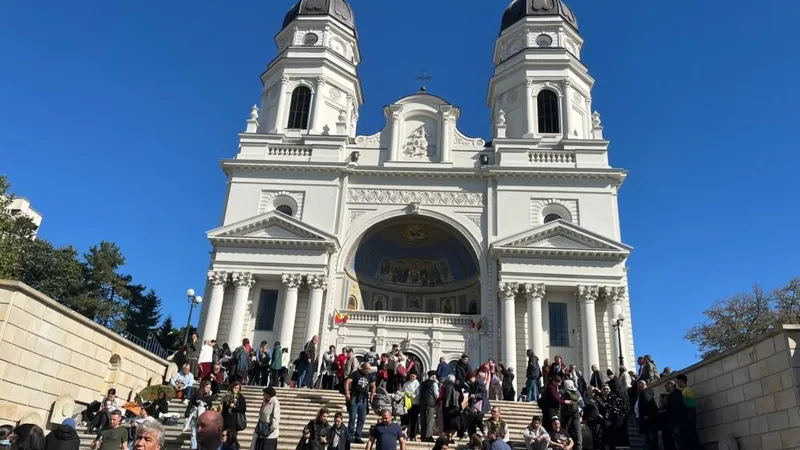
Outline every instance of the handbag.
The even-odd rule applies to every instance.
[[[238,412],[236,416],[236,431],[243,431],[247,426],[247,421],[246,416],[244,413]]]
[[[269,423],[263,421],[259,421],[256,426],[256,433],[260,438],[264,438],[268,437],[271,433],[271,428],[269,424]]]

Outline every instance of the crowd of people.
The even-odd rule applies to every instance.
[[[616,374],[609,368],[603,376],[597,366],[592,366],[588,384],[574,364],[566,364],[560,356],[541,360],[529,349],[522,392],[517,394],[514,369],[490,359],[473,368],[468,354],[451,363],[441,358],[435,370],[422,372],[422,363],[413,355],[407,355],[395,344],[390,351],[379,355],[373,346],[364,356],[356,356],[352,348],[337,349],[332,344],[324,353],[318,354],[318,339],[315,335],[292,362],[278,341],[271,346],[265,341],[254,349],[246,338],[234,351],[225,343],[219,349],[212,338],[200,344],[196,333],[187,344],[171,358],[180,369],[169,382],[175,397],[183,401],[184,432],[190,434],[190,450],[239,450],[237,435],[247,427],[247,403],[241,391],[244,385],[264,387],[251,450],[276,450],[279,436],[280,406],[274,387],[312,388],[338,391],[344,396],[349,417],[346,425],[343,414],[336,412],[331,424],[325,407],[305,426],[297,450],[348,450],[352,444],[366,444],[366,450],[395,450],[398,443],[404,450],[406,440],[433,442],[435,450],[447,450],[457,439],[466,439],[470,449],[508,450],[511,439],[524,441],[528,450],[616,449],[629,447],[628,425],[635,421],[648,449],[699,449],[695,423],[694,397],[683,374],[666,384],[667,393],[656,398],[648,386],[670,370],[660,374],[650,355],[638,358],[638,373],[621,367]],[[101,402],[94,402],[81,416],[87,432],[95,435],[92,450],[158,450],[164,443],[164,425],[177,425],[181,412],[170,412],[167,391],[160,392],[159,398],[144,404],[139,402],[132,411],[111,388]],[[0,429],[0,450],[3,431],[18,442],[30,442],[14,450],[78,450],[80,440],[75,430],[76,422],[70,417],[39,442],[36,428]],[[536,402],[543,414],[533,417],[521,436],[512,436],[496,400]],[[364,435],[364,426],[371,411],[377,418]],[[591,436],[591,446],[584,446],[584,435]]]

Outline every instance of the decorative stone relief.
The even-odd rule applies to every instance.
[[[331,100],[338,102],[341,98],[341,91],[332,85],[329,89],[329,96]]]
[[[517,102],[518,98],[518,93],[516,89],[512,89],[514,90],[509,91],[507,95],[508,103],[513,105]]]
[[[302,217],[304,198],[304,192],[300,191],[270,191],[264,190],[261,194],[258,207],[258,215],[273,210],[275,207],[275,199],[284,196],[289,197],[294,200],[297,206],[294,216],[300,220]]]
[[[574,91],[573,95],[573,99],[574,101],[579,103],[584,101],[584,98],[582,94],[577,91]]]
[[[525,44],[524,38],[520,35],[516,35],[511,37],[507,40],[501,45],[500,54],[501,60],[504,60],[511,56],[515,54],[524,48]]]
[[[481,224],[482,220],[481,214],[463,214],[464,216],[472,222],[479,228],[481,228],[482,222]]]
[[[453,134],[454,142],[457,145],[469,146],[473,146],[483,148],[486,142],[481,138],[470,138],[464,135],[456,129]]]
[[[531,226],[543,225],[543,218],[540,212],[548,205],[553,204],[557,204],[562,206],[568,210],[571,216],[573,224],[580,225],[579,216],[578,203],[577,199],[543,199],[531,198]]]
[[[359,210],[351,210],[350,213],[350,223],[352,224],[359,217],[367,211]]]
[[[298,274],[282,274],[282,282],[286,289],[297,289],[302,282],[302,275]]]
[[[373,135],[365,136],[361,135],[357,136],[355,140],[357,145],[378,144],[380,143],[381,133],[379,132]]]
[[[583,302],[588,303],[592,303],[596,301],[599,295],[599,286],[595,285],[588,286],[584,285],[578,285],[578,298]]]
[[[353,203],[380,204],[398,204],[407,205],[413,202],[417,202],[423,205],[458,206],[484,206],[484,193],[459,192],[447,191],[410,191],[394,190],[372,189],[350,189],[348,192],[348,202]]]
[[[408,156],[415,159],[432,156],[430,152],[428,138],[431,136],[426,131],[424,125],[421,125],[408,136],[403,153]]]
[[[238,287],[244,287],[251,288],[255,282],[253,275],[249,272],[234,272],[232,275],[232,280],[234,284]]]

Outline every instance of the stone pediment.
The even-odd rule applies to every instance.
[[[248,245],[262,247],[297,248],[319,248],[334,249],[338,247],[338,242],[336,238],[295,218],[276,211],[271,211],[266,213],[209,231],[207,235],[214,245]]]
[[[562,220],[558,220],[508,237],[491,244],[492,253],[497,256],[511,256],[562,259],[606,259],[623,260],[628,256],[632,248],[626,245],[607,238]]]

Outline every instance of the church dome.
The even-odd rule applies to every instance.
[[[351,29],[355,30],[355,24],[352,9],[346,0],[301,0],[292,7],[285,17],[283,24],[284,29],[293,21],[300,16],[322,16],[327,15],[332,17],[347,27]]]
[[[507,28],[529,16],[560,16],[577,30],[578,26],[577,20],[575,15],[569,7],[560,0],[513,0],[506,10],[503,15],[501,27],[501,32]]]

